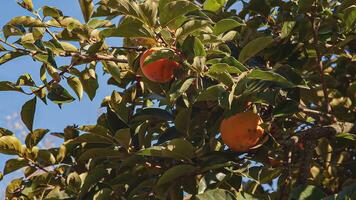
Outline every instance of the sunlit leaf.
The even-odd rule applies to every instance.
[[[6,161],[4,169],[4,175],[9,174],[28,165],[28,161],[22,158],[18,158],[16,159],[10,159]]]
[[[162,26],[166,25],[172,21],[173,20],[191,11],[196,10],[199,8],[199,7],[192,3],[193,2],[183,0],[179,0],[177,1],[172,1],[168,3],[161,7],[160,12],[160,21]]]
[[[88,22],[90,19],[93,13],[94,9],[94,5],[93,0],[78,0],[81,8],[82,12],[85,22]]]
[[[80,101],[82,99],[83,93],[83,86],[79,78],[74,76],[70,76],[72,77],[68,77],[67,80],[68,85],[71,87],[76,94]]]
[[[0,153],[11,155],[18,155],[22,153],[23,151],[22,145],[21,143],[16,137],[12,136],[3,136],[1,137],[0,138]]]
[[[220,34],[225,32],[242,25],[242,24],[233,19],[223,19],[216,23],[213,29],[213,33],[216,35],[220,35]]]
[[[26,145],[28,148],[32,148],[32,147],[37,145],[49,131],[48,129],[37,129],[31,132],[26,136],[26,140],[25,141]]]
[[[224,4],[228,1],[226,0],[208,0],[204,1],[203,7],[206,11],[207,10],[214,12],[218,11],[220,8],[224,6]]]
[[[15,52],[11,52],[3,54],[0,58],[0,65],[1,65],[11,60],[24,55],[25,54],[16,51]]]
[[[236,199],[232,193],[226,190],[220,189],[215,189],[211,190],[208,190],[205,192],[201,194],[199,194],[195,197],[199,200],[232,200]]]
[[[25,92],[21,89],[22,88],[13,83],[8,81],[0,81],[0,91],[10,91]]]

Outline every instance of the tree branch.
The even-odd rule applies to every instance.
[[[331,108],[328,97],[328,93],[327,88],[325,83],[324,74],[324,69],[323,65],[322,56],[321,52],[319,51],[318,44],[319,39],[318,35],[319,25],[316,21],[314,16],[310,15],[307,14],[308,18],[310,21],[312,25],[313,33],[313,45],[316,52],[316,61],[318,66],[320,79],[322,87],[324,98],[325,110],[327,113],[331,113]]]
[[[147,49],[143,47],[126,47],[120,46],[122,47],[117,47],[113,46],[115,47],[109,47],[112,49],[120,49],[127,50],[140,51],[144,51]]]
[[[38,92],[39,91],[40,91],[46,87],[47,85],[51,86],[53,83],[60,82],[60,79],[59,81],[55,79],[52,79],[51,81],[46,84],[41,86],[37,89],[32,92],[33,94]],[[70,71],[70,70],[76,63],[77,62],[72,62],[71,64],[58,74],[60,75],[58,76],[61,76]]]
[[[58,56],[63,57],[74,57],[79,58],[86,61],[101,61],[99,60],[112,61],[122,63],[128,63],[128,60],[126,59],[119,59],[112,55],[100,54],[90,55],[84,54],[77,52],[64,52],[66,53],[62,53],[58,54]],[[30,50],[20,48],[12,44],[7,42],[1,38],[0,37],[0,42],[1,42],[9,46],[18,51],[23,52],[32,56],[37,54],[39,53],[47,55],[48,53],[49,52],[39,51],[28,51]]]
[[[338,133],[347,132],[351,132],[349,133],[355,132],[353,123],[338,123],[327,126],[311,128],[307,130],[300,132],[297,136],[293,136],[292,143],[302,143],[304,148],[301,155],[300,159],[299,174],[298,172],[297,182],[300,184],[306,184],[307,180],[310,173],[311,164],[313,157],[314,153],[314,149],[317,144],[317,140],[324,137],[329,137],[329,138],[334,136]]]

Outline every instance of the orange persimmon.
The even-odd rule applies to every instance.
[[[229,147],[234,151],[239,152],[243,152],[247,151],[258,143],[260,139],[264,133],[264,129],[259,125],[263,123],[261,118],[256,114],[252,112],[244,112],[242,113],[238,113],[230,117],[223,120],[220,126],[220,130],[222,138],[225,144]]]
[[[146,58],[153,53],[159,49],[155,48],[152,48],[147,50],[143,53],[143,54],[140,59],[140,67],[144,75],[150,80],[154,82],[160,83],[164,83],[169,81],[173,79],[174,74],[173,73],[174,69],[178,68],[180,66],[177,62],[170,60],[167,58],[162,58],[148,64],[144,64]]]

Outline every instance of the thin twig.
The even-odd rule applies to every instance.
[[[316,61],[318,65],[320,78],[321,83],[324,97],[325,105],[324,104],[326,113],[331,113],[331,107],[329,103],[328,94],[328,93],[324,77],[324,70],[321,52],[319,51],[318,44],[319,39],[318,35],[319,25],[316,21],[314,16],[308,15],[307,15],[309,19],[312,24],[313,30],[313,45],[316,52]]]
[[[330,119],[334,118],[333,117],[333,115],[326,113],[320,111],[307,108],[303,107],[299,107],[299,109],[300,109],[305,113],[317,115],[326,117]]]
[[[169,45],[167,41],[166,42],[161,33],[157,32],[154,34],[164,43],[166,47],[169,47]]]
[[[87,61],[97,61],[101,60],[108,61],[112,61],[122,63],[128,63],[127,59],[121,59],[117,58],[114,56],[113,55],[99,54],[92,55],[82,54],[78,52],[66,52],[64,53],[59,53],[58,56],[63,57],[74,57]],[[9,46],[18,51],[23,52],[32,56],[38,54],[38,53],[46,55],[48,54],[48,52],[40,51],[31,51],[24,49],[18,47],[12,44],[7,42],[1,38],[0,37],[0,42],[1,42]]]
[[[147,49],[143,47],[138,46],[140,47],[122,47],[124,46],[120,47],[114,47],[116,46],[112,47],[109,48],[113,49],[120,49],[127,50],[140,51],[144,51]]]
[[[0,42],[8,46],[9,46],[14,49],[18,51],[23,52],[28,54],[32,54],[31,55],[35,52],[24,49],[18,47],[13,44],[6,41],[1,38],[0,37]]]
[[[53,34],[55,33],[51,33],[53,32],[45,25],[45,30],[54,40],[58,41],[57,37]],[[37,11],[33,12],[33,13],[37,18],[43,22],[43,18],[41,17]]]
[[[35,90],[34,89],[33,94],[38,92],[39,91],[40,91],[46,87],[48,85],[50,86],[55,83],[60,82],[60,80],[52,79],[51,81],[46,84],[41,86]],[[72,62],[71,64],[58,74],[60,75],[58,76],[62,76],[66,73],[69,72],[72,67],[76,64],[76,62]]]

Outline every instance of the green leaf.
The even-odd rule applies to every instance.
[[[27,10],[32,12],[34,7],[33,4],[32,0],[22,0],[22,2],[17,1],[17,2],[19,5]]]
[[[25,143],[27,147],[28,148],[30,149],[38,144],[49,131],[48,129],[37,129],[29,133],[26,137]]]
[[[69,194],[67,194],[66,190],[61,190],[63,189],[59,186],[54,187],[56,188],[51,189],[49,193],[46,195],[45,199],[47,200],[51,200],[66,199],[70,198]]]
[[[184,24],[181,28],[177,29],[176,33],[176,37],[179,39],[183,39],[189,35],[195,33],[199,33],[204,30],[208,28],[210,24],[211,23],[207,20],[197,20],[193,19],[185,23]]]
[[[298,3],[299,11],[301,12],[305,12],[309,10],[312,6],[315,1],[316,0],[299,0]]]
[[[179,159],[188,159],[188,160],[194,157],[194,148],[191,143],[183,139],[173,139],[166,144],[162,146],[154,146],[141,151],[136,154],[139,155],[146,156],[161,157]]]
[[[108,70],[111,75],[116,81],[120,83],[121,81],[121,71],[119,65],[112,61],[102,61],[102,63],[107,70]]]
[[[356,5],[353,5],[344,10],[344,16],[343,16],[345,24],[347,29],[352,29],[354,27],[356,20]]]
[[[264,184],[271,183],[272,180],[276,178],[282,173],[281,169],[275,168],[273,169],[272,167],[271,169],[262,167],[252,167],[248,169],[248,176],[249,176],[255,180],[259,181],[258,182],[258,184]]]
[[[158,6],[158,1],[154,0],[147,0],[142,4],[140,4],[141,11],[143,19],[145,20],[147,24],[148,24],[152,27],[154,27],[157,22]]]
[[[63,15],[62,11],[54,7],[44,6],[43,5],[42,9],[44,17],[49,16],[53,17],[54,18],[58,18],[62,16],[63,16]]]
[[[153,33],[150,29],[146,27],[142,21],[136,20],[138,19],[131,17],[127,16],[122,19],[122,20],[116,28],[114,28],[106,29],[100,32],[101,37],[147,37],[151,38],[154,34]]]
[[[82,83],[84,91],[86,92],[90,100],[93,100],[96,94],[96,92],[99,86],[98,83],[97,76],[94,69],[90,68],[87,68],[81,72],[80,75],[80,79]]]
[[[6,24],[9,25],[21,25],[25,27],[46,27],[46,26],[41,20],[28,16],[21,16],[13,18]]]
[[[94,9],[94,5],[93,0],[78,0],[81,8],[82,12],[85,22],[88,22],[90,19],[93,13]]]
[[[280,102],[277,106],[273,111],[274,118],[275,117],[279,117],[289,115],[291,115],[298,112],[299,111],[298,104],[298,103],[292,100],[287,100]]]
[[[93,200],[104,200],[111,199],[114,193],[114,191],[108,188],[103,188],[105,189],[102,189],[97,192],[96,193],[93,197]]]
[[[177,88],[172,87],[171,90],[172,88],[173,93],[170,94],[171,101],[174,101],[188,90],[196,79],[197,78],[189,78],[186,80],[183,81],[185,82],[180,82],[178,87],[180,87],[179,89]]]
[[[82,181],[80,177],[77,172],[71,172],[67,177],[66,182],[68,185],[69,186],[76,188],[77,188],[81,187]]]
[[[11,52],[3,54],[0,58],[0,65],[1,65],[11,60],[21,56],[25,55],[25,54],[18,52]]]
[[[119,141],[119,142],[125,149],[129,149],[129,148],[131,144],[131,133],[130,128],[127,128],[123,129],[119,129],[115,134],[115,136],[114,136],[117,141]]]
[[[209,73],[221,73],[226,72],[230,74],[241,74],[241,71],[237,68],[224,63],[216,63],[218,64],[213,64],[209,69]]]
[[[248,71],[248,69],[241,63],[235,58],[231,56],[227,56],[225,57],[219,62],[224,63],[225,63],[231,66],[233,66],[237,68],[242,72]]]
[[[74,143],[80,143],[78,144],[85,142],[85,143],[102,144],[107,144],[109,145],[114,143],[112,139],[111,139],[106,136],[94,134],[83,134],[78,137],[77,137],[71,142]]]
[[[206,53],[205,48],[203,44],[197,37],[189,36],[184,40],[182,47],[182,51],[186,57],[192,58],[198,56],[206,56]]]
[[[10,159],[6,161],[4,169],[4,175],[10,174],[11,173],[28,165],[28,164],[27,160],[26,160],[22,158],[18,158],[14,159]]]
[[[67,78],[67,82],[68,84],[73,90],[76,94],[80,101],[82,99],[83,93],[83,86],[79,78],[74,76],[71,76]]]
[[[6,39],[11,36],[24,35],[26,32],[25,28],[23,26],[19,25],[4,25],[2,29],[4,36]]]
[[[283,25],[280,37],[283,38],[285,38],[289,36],[293,29],[296,23],[295,21],[287,21],[283,23]]]
[[[218,35],[219,35],[232,29],[242,25],[242,24],[233,19],[223,19],[216,23],[213,29],[213,34]]]
[[[22,85],[29,86],[35,86],[35,83],[32,78],[30,74],[27,73],[22,75],[18,78],[16,85],[19,86],[24,86]]]
[[[232,193],[226,190],[220,189],[214,189],[212,190],[208,190],[205,192],[201,194],[196,195],[196,199],[199,200],[234,200],[236,199]]]
[[[339,193],[325,197],[323,200],[341,200],[352,199],[352,198],[355,193],[356,189],[356,183],[353,183],[353,184],[345,186],[342,189]]]
[[[173,167],[167,170],[160,178],[157,183],[157,186],[160,186],[170,182],[174,181],[180,177],[184,175],[188,175],[196,170],[194,166],[186,164],[182,164]]]
[[[34,98],[26,102],[22,107],[21,114],[21,118],[23,122],[30,131],[34,130],[33,129],[33,125],[35,113],[36,107],[37,97],[34,97]]]
[[[218,11],[218,10],[224,6],[227,1],[228,0],[205,0],[203,6],[204,10],[206,10],[214,12]]]
[[[196,100],[197,101],[211,101],[218,100],[226,90],[223,85],[214,85],[209,87],[205,90],[200,93]]]
[[[56,159],[52,153],[52,152],[46,149],[40,149],[39,151],[38,149],[37,155],[35,160],[42,165],[49,166],[47,165],[52,165],[56,163]]]
[[[256,79],[260,80],[271,81],[273,82],[282,84],[288,87],[294,87],[294,84],[293,84],[287,80],[287,79],[280,75],[274,72],[269,71],[265,71],[257,69],[255,69],[246,76],[250,79]]]
[[[66,17],[61,17],[58,19],[53,19],[46,22],[46,25],[49,26],[60,27],[67,28],[71,31],[75,29],[78,29],[76,30],[81,31],[83,27],[81,26],[83,26],[79,20],[74,18],[65,16]]]
[[[191,114],[192,110],[190,109],[181,109],[176,116],[174,121],[176,129],[183,133],[187,133],[188,132],[191,119]]]
[[[110,27],[114,25],[110,22],[112,21],[107,20],[93,19],[91,19],[87,24],[90,28],[94,29],[106,27]]]
[[[20,190],[21,190],[21,189],[23,185],[23,178],[19,178],[17,179],[13,179],[7,186],[6,191],[7,193],[11,193],[13,194]]]
[[[275,69],[274,72],[275,72],[282,76],[286,79],[291,83],[292,83],[297,87],[306,89],[310,89],[307,84],[305,80],[302,77],[300,73],[295,69],[290,66],[286,65],[282,66],[281,66]]]
[[[174,20],[184,15],[189,12],[199,9],[199,7],[193,3],[189,1],[181,0],[177,0],[179,1],[172,1],[166,4],[159,10],[160,14],[160,20],[161,26],[165,26]]]
[[[13,135],[13,131],[12,133],[10,130],[3,128],[0,127],[0,137],[8,135]]]
[[[78,199],[83,199],[83,198],[90,190],[92,188],[99,183],[99,182],[107,173],[107,169],[105,168],[99,167],[93,168],[95,169],[89,171],[88,174],[84,180],[81,188],[79,194]]]
[[[133,1],[127,0],[109,0],[107,6],[117,11],[125,16],[131,16],[140,20],[142,20],[141,15],[140,9],[137,3]]]
[[[240,200],[258,200],[261,198],[258,198],[252,195],[245,192],[241,192],[239,193],[238,193],[236,198]]]
[[[98,159],[112,159],[119,158],[123,159],[126,155],[125,153],[116,149],[116,150],[112,148],[91,148],[91,149],[84,151],[77,160],[78,162],[83,163],[84,163],[91,159],[93,160]]]
[[[6,51],[6,48],[2,45],[0,43],[0,52],[5,51]]]
[[[310,200],[319,199],[323,199],[326,195],[322,190],[315,186],[311,185],[301,185],[294,188],[293,188],[289,197],[289,199],[304,200]]]
[[[18,155],[22,154],[23,150],[22,144],[21,143],[16,137],[12,136],[4,136],[0,137],[0,153],[6,154],[9,155]]]
[[[356,135],[349,133],[339,133],[335,135],[335,137],[344,139],[356,142]]]
[[[168,121],[172,121],[173,119],[173,117],[171,113],[163,109],[157,108],[147,108],[142,110],[141,110],[134,115],[131,120],[131,122],[138,122],[146,120],[157,120]]]
[[[147,65],[156,61],[165,58],[169,58],[167,59],[174,57],[175,54],[173,50],[168,48],[154,48],[155,51],[154,51],[149,55],[145,58],[144,63],[144,65]]]
[[[228,72],[224,71],[219,72],[217,71],[212,70],[211,72],[209,69],[208,76],[220,82],[229,87],[231,87],[233,85],[233,81],[234,82],[232,77]]]
[[[13,91],[22,92],[22,93],[24,92],[21,87],[20,87],[13,83],[8,81],[1,81],[0,84],[0,91]]]
[[[239,56],[238,60],[242,63],[245,63],[247,60],[256,55],[261,51],[271,44],[274,40],[271,36],[267,36],[265,37],[260,37],[255,39],[251,41],[247,44],[243,48],[240,53]]]
[[[47,96],[53,103],[58,104],[69,103],[75,100],[69,93],[67,90],[60,85],[58,84],[52,84],[51,89],[48,94]]]

